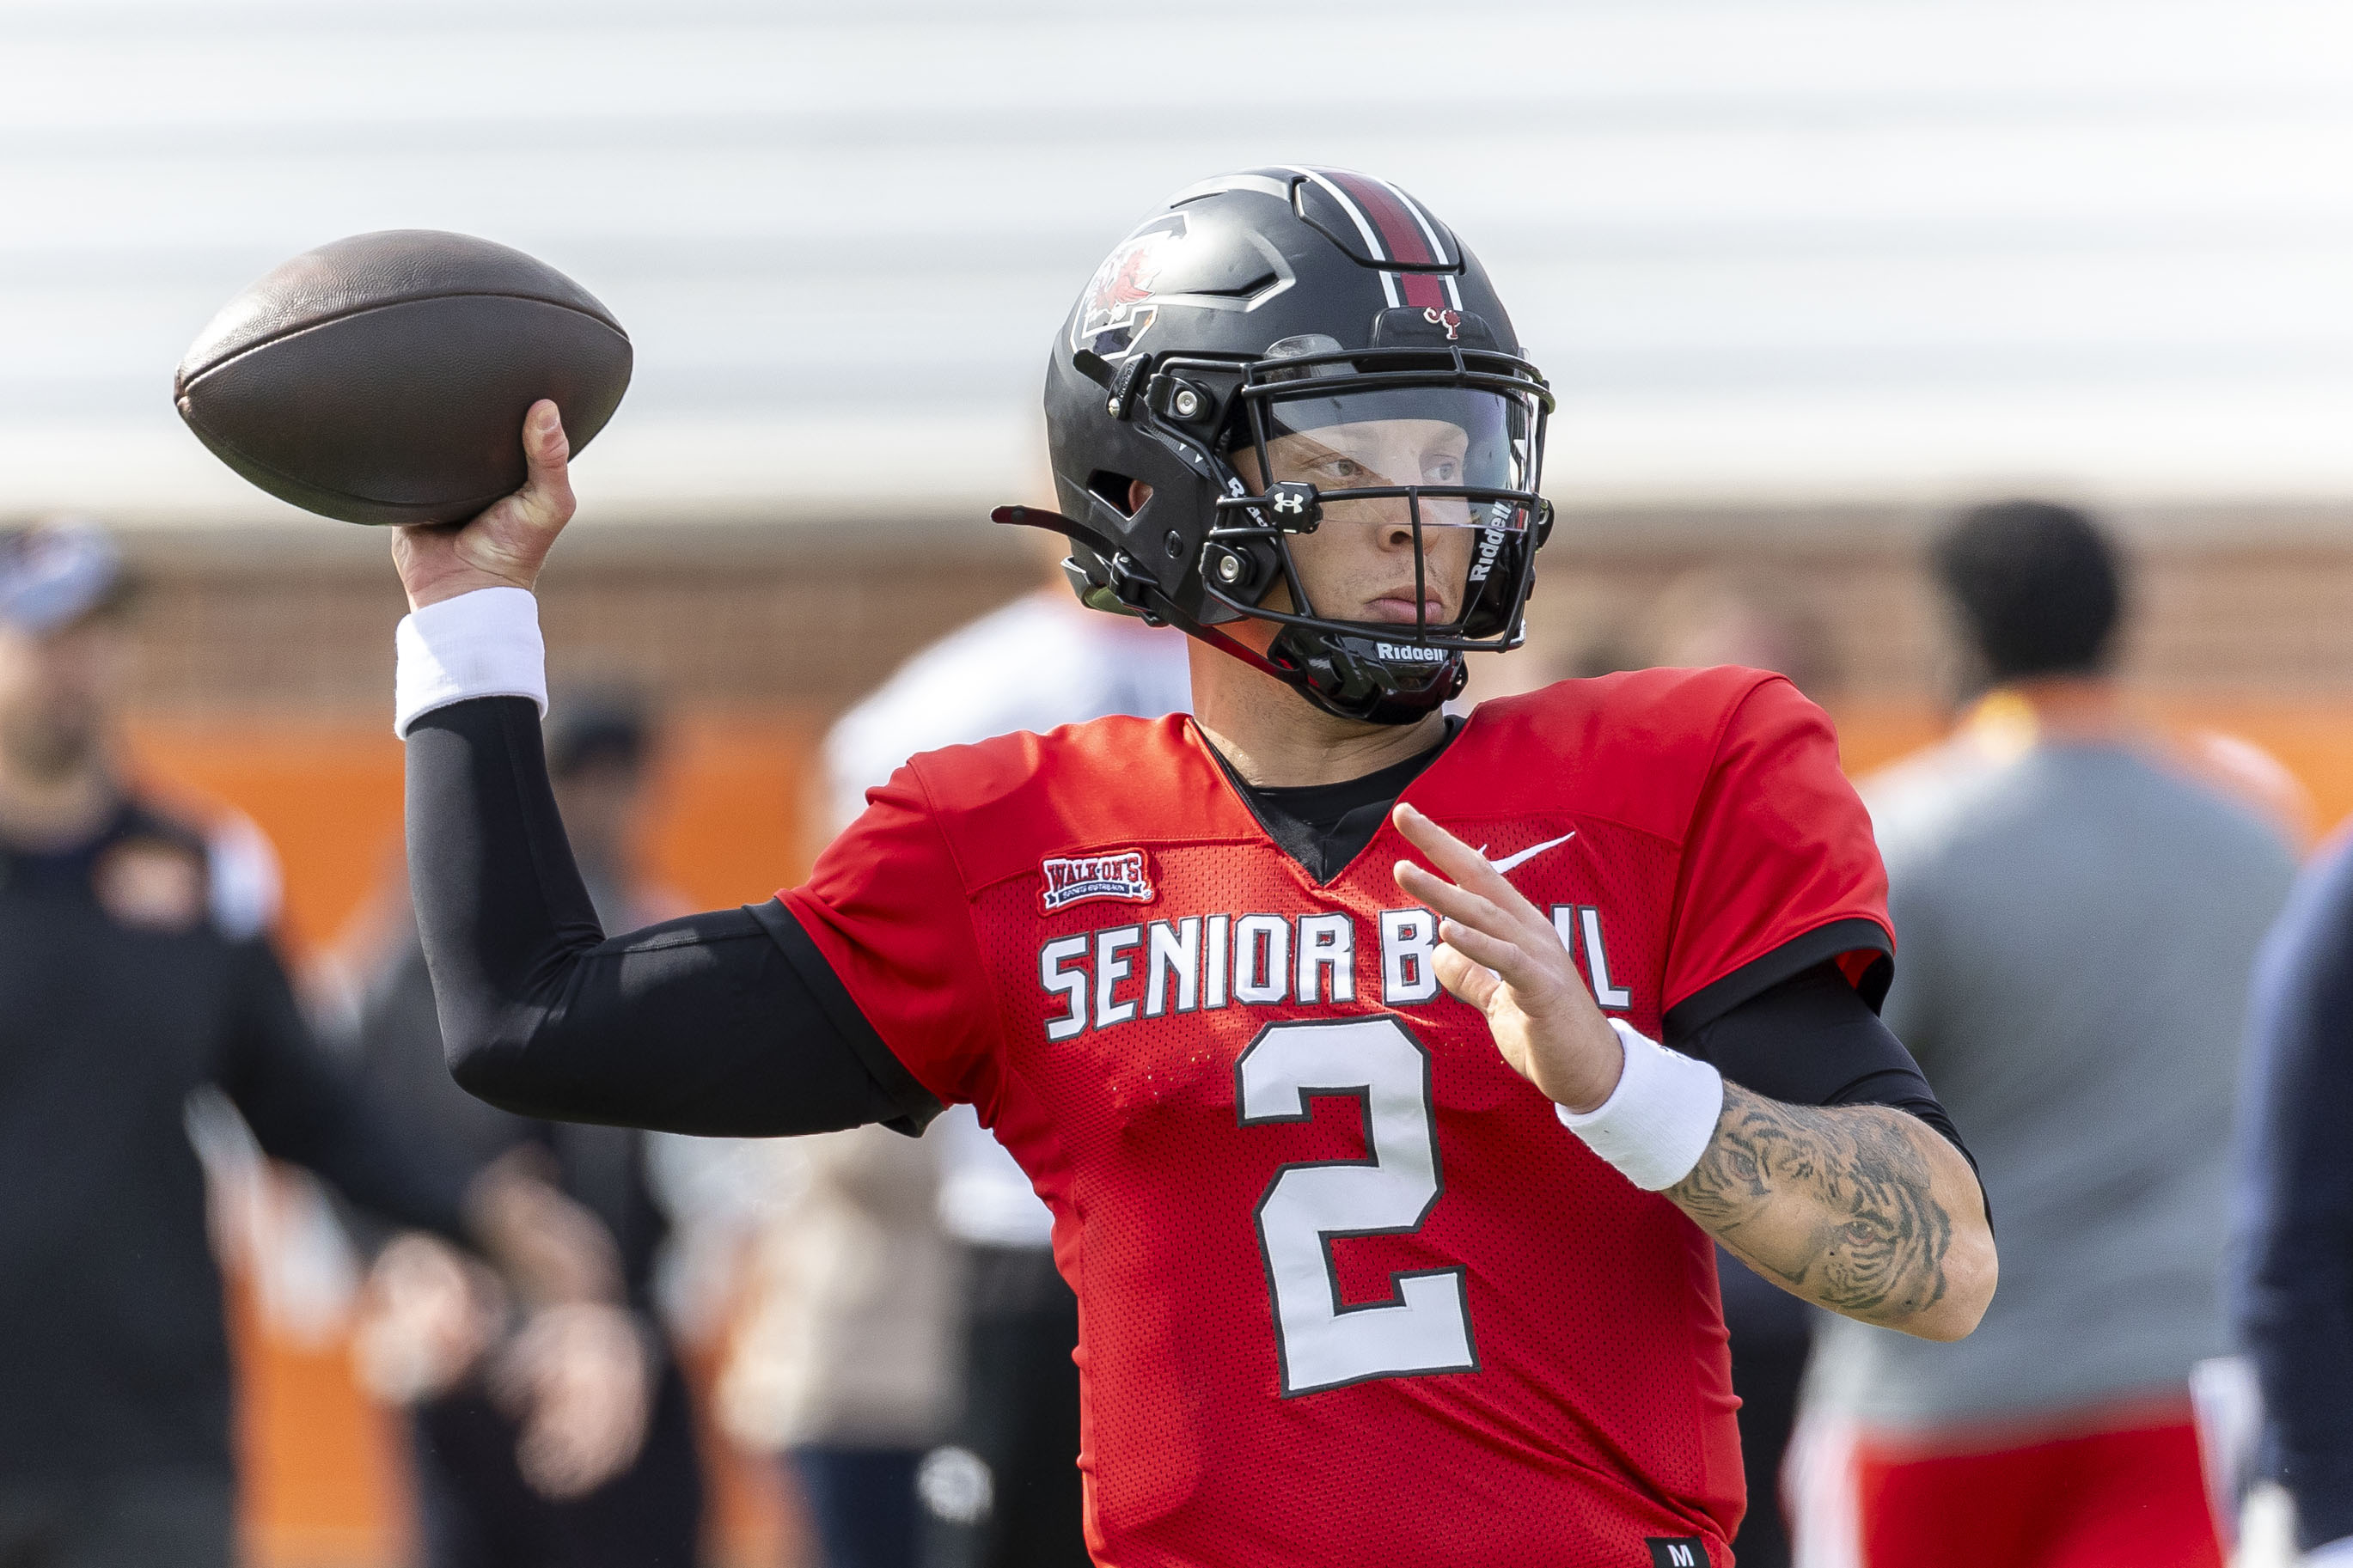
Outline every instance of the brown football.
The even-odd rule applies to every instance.
[[[575,455],[610,419],[631,379],[632,344],[609,310],[570,279],[516,249],[467,236],[427,230],[391,230],[343,238],[294,258],[250,286],[219,311],[187,351],[174,379],[174,405],[193,432],[227,465],[262,489],[316,513],[360,524],[439,523],[467,519],[524,481],[521,421],[535,399],[555,400]]]

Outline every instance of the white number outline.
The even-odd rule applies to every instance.
[[[1430,1054],[1398,1016],[1385,1013],[1351,1018],[1285,1021],[1266,1026],[1239,1056],[1235,1066],[1238,1121],[1243,1127],[1308,1121],[1319,1096],[1356,1100],[1367,1152],[1363,1159],[1292,1162],[1278,1167],[1253,1210],[1281,1371],[1282,1397],[1289,1398],[1379,1379],[1477,1372],[1481,1364],[1468,1305],[1466,1265],[1392,1273],[1388,1300],[1344,1304],[1330,1246],[1335,1238],[1410,1234],[1419,1229],[1445,1192],[1433,1105]],[[1430,1191],[1410,1223],[1335,1228],[1314,1226],[1327,1303],[1287,1302],[1267,1223],[1268,1210],[1294,1173],[1349,1169],[1380,1173],[1393,1183],[1403,1166],[1417,1176],[1425,1163]],[[1372,1078],[1344,1071],[1334,1083],[1283,1080],[1269,1088],[1271,1094],[1295,1094],[1296,1108],[1252,1112],[1249,1063],[1264,1049],[1315,1030],[1390,1034],[1414,1053],[1418,1068],[1410,1099],[1422,1146],[1406,1149],[1391,1140],[1385,1164]],[[1375,1314],[1419,1316],[1423,1329],[1459,1330],[1460,1350],[1448,1344],[1443,1359],[1403,1362],[1309,1381],[1294,1366],[1293,1328],[1317,1329],[1392,1322]],[[1415,1282],[1451,1279],[1453,1290],[1442,1295]],[[1363,1332],[1353,1331],[1338,1338],[1364,1339]]]

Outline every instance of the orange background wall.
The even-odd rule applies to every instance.
[[[286,877],[285,934],[297,957],[332,941],[401,851],[401,748],[384,723],[325,720],[223,720],[208,718],[153,718],[134,725],[130,737],[134,770],[164,791],[231,805],[254,819],[278,847]],[[764,899],[805,868],[802,785],[818,727],[792,714],[758,717],[716,715],[675,717],[665,725],[663,758],[652,785],[652,831],[644,848],[649,870],[704,908]]]

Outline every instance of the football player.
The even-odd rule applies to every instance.
[[[1114,719],[921,755],[882,787],[802,884],[765,902],[606,938],[572,868],[539,752],[544,677],[531,585],[573,506],[558,411],[543,402],[526,416],[527,486],[461,528],[405,531],[394,549],[414,609],[398,634],[413,880],[455,1072],[471,1090],[519,1112],[711,1133],[786,1134],[881,1121],[913,1131],[944,1103],[973,1102],[1056,1213],[1055,1253],[1082,1300],[1089,1542],[1105,1564],[1719,1564],[1744,1503],[1710,1237],[1810,1302],[1932,1339],[1967,1334],[1993,1290],[1995,1253],[1975,1172],[1917,1068],[1874,1014],[1893,962],[1881,862],[1822,715],[1781,678],[1735,668],[1650,671],[1563,684],[1451,717],[1469,653],[1514,646],[1550,511],[1537,492],[1550,395],[1478,261],[1421,205],[1387,183],[1335,170],[1266,167],[1183,191],[1111,254],[1051,343],[1045,403],[1061,512],[999,511],[1071,538],[1070,579],[1085,603],[1191,633],[1195,718]]]

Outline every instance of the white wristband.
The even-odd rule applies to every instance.
[[[1556,1104],[1559,1121],[1639,1187],[1656,1192],[1677,1184],[1693,1170],[1713,1140],[1724,1102],[1723,1079],[1714,1067],[1658,1045],[1619,1018],[1608,1019],[1624,1050],[1624,1066],[1617,1086],[1604,1104],[1580,1115]]]
[[[533,595],[517,587],[477,589],[426,606],[403,618],[396,630],[396,734],[403,736],[418,717],[441,707],[479,697],[516,696],[532,698],[543,716],[548,707],[543,651]]]

